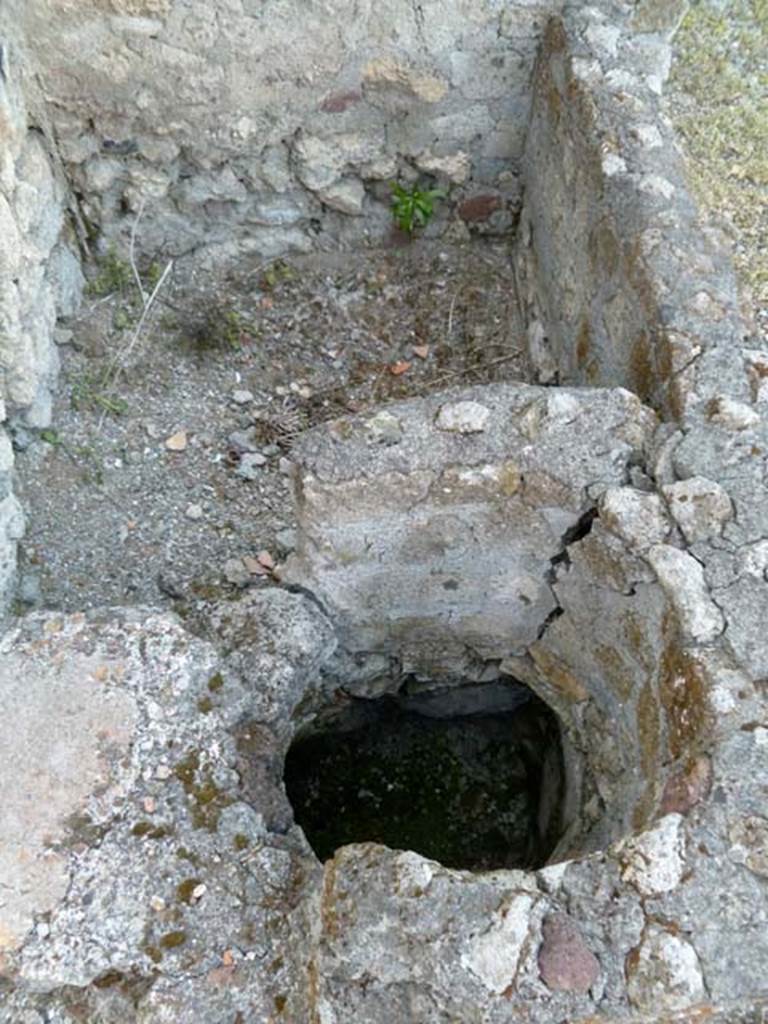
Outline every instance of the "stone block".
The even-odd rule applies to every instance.
[[[385,436],[371,429],[380,417],[340,420],[310,433],[297,447],[295,479],[300,525],[297,552],[289,563],[286,579],[313,590],[338,622],[343,640],[351,649],[395,653],[428,674],[466,660],[468,653],[487,659],[523,655],[557,605],[551,586],[552,561],[563,553],[567,532],[574,530],[600,490],[622,483],[630,455],[649,435],[655,421],[628,392],[550,391],[525,385],[499,385],[482,389],[448,393],[389,407],[387,414],[399,427]]]

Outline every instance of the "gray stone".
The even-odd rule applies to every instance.
[[[294,529],[287,528],[278,532],[275,538],[277,548],[280,555],[284,556],[289,554],[295,550],[297,542],[297,535]]]
[[[257,452],[246,452],[241,457],[238,463],[235,471],[236,475],[247,481],[252,481],[258,479],[263,468],[267,463],[267,458],[263,455]]]
[[[238,452],[256,452],[259,446],[256,440],[255,432],[252,428],[248,430],[240,430],[232,432],[228,437],[228,443]]]
[[[246,586],[250,581],[250,573],[241,559],[237,558],[227,559],[223,567],[223,573],[224,577],[227,582],[239,587]]]
[[[444,405],[439,411],[436,422],[438,429],[466,434],[480,433],[485,430],[489,414],[489,408],[473,400]]]
[[[370,435],[372,442],[386,445],[398,443],[402,437],[402,428],[398,418],[386,410],[381,410],[369,419],[366,423],[366,428]]]
[[[650,548],[648,558],[668,598],[678,614],[683,631],[689,639],[702,643],[710,642],[723,632],[725,622],[719,609],[712,600],[705,583],[703,568],[693,557],[685,552],[666,544],[658,544]]]
[[[254,401],[254,395],[250,390],[244,389],[236,389],[232,394],[232,401],[238,405],[247,405]]]
[[[694,477],[668,485],[663,488],[663,494],[669,505],[670,511],[686,539],[691,544],[717,536],[721,533],[724,523],[734,516],[733,506],[729,497],[723,488],[715,482],[701,477]]]
[[[363,203],[365,196],[365,189],[361,181],[355,178],[344,178],[339,181],[316,190],[317,197],[326,205],[343,213],[353,216],[363,215]]]

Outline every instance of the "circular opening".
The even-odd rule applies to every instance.
[[[284,775],[286,788],[296,819],[320,860],[328,860],[341,845],[357,842],[377,842],[395,849],[408,849],[453,868],[479,870],[538,867],[546,862],[560,836],[563,793],[563,761],[558,722],[550,708],[519,683],[453,688],[412,695],[405,691],[373,700],[350,698],[342,712],[319,728],[299,733],[287,753]]]

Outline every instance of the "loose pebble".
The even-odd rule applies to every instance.
[[[238,405],[246,405],[254,401],[254,395],[250,390],[244,389],[238,389],[232,392],[232,401]]]
[[[248,583],[251,574],[244,564],[242,558],[233,558],[226,561],[223,568],[223,573],[227,582],[236,586],[244,586]]]
[[[165,443],[165,447],[170,451],[176,452],[180,452],[186,449],[188,442],[187,434],[185,430],[179,430],[168,438]]]
[[[266,457],[259,453],[245,453],[242,456],[235,470],[237,476],[249,481],[257,479],[260,474],[259,471],[267,462]]]

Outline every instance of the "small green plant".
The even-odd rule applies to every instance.
[[[88,374],[82,374],[70,379],[70,405],[76,411],[85,410],[106,412],[116,416],[125,415],[129,410],[129,403],[121,397],[109,394],[108,384],[105,378],[98,375]]]
[[[39,436],[41,440],[55,448],[63,444],[56,430],[51,428],[41,429]]]
[[[88,283],[87,292],[94,297],[104,297],[117,292],[125,293],[134,283],[133,275],[129,263],[119,257],[115,249],[111,247],[99,266],[99,273]]]
[[[416,229],[425,227],[433,216],[435,200],[445,197],[445,192],[441,189],[421,189],[416,183],[409,189],[396,182],[391,182],[392,196],[392,208],[393,218],[400,230],[412,235]]]
[[[271,264],[264,272],[261,283],[263,289],[271,291],[275,289],[280,283],[293,280],[296,276],[296,274],[292,267],[284,260],[278,259]]]

